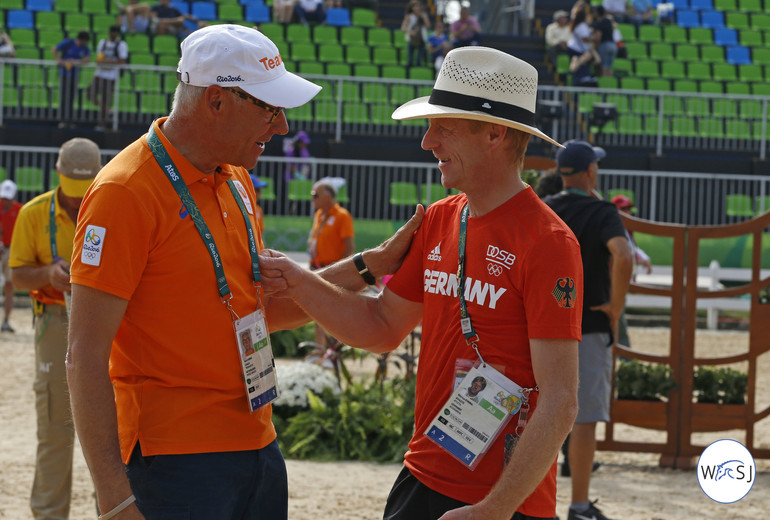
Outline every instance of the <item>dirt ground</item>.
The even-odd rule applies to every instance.
[[[770,460],[756,460],[758,472],[755,485],[748,495],[737,503],[726,505],[713,502],[700,490],[695,472],[658,468],[658,455],[624,452],[602,452],[596,454],[602,465],[592,479],[591,494],[605,514],[617,520],[718,519],[749,519],[764,518],[770,510]],[[34,354],[30,311],[17,308],[11,320],[17,334],[0,334],[0,354],[5,370],[0,384],[0,519],[30,520],[28,500],[34,466],[36,439],[32,384],[34,368]],[[401,465],[350,462],[323,463],[287,460],[290,494],[290,520],[372,520],[381,518],[384,501]],[[92,485],[79,446],[76,446],[71,519],[95,518]],[[723,355],[747,348],[747,333],[698,331],[698,355],[711,356]],[[655,353],[661,352],[668,344],[668,329],[630,328],[633,348]],[[770,405],[770,354],[761,360],[757,410]],[[660,440],[660,432],[620,426],[616,430],[616,438],[650,441]],[[558,477],[558,514],[565,519],[570,495],[569,478]],[[743,431],[698,434],[694,439],[704,445],[721,438],[745,439]],[[770,417],[762,422],[755,432],[758,446],[770,448]]]

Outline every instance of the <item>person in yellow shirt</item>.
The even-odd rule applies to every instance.
[[[36,373],[34,384],[36,400],[38,442],[35,473],[30,503],[34,518],[68,518],[71,492],[74,434],[65,369],[65,357],[67,349],[68,321],[65,299],[70,290],[69,273],[77,215],[84,195],[101,167],[101,154],[98,146],[91,140],[84,138],[74,138],[61,145],[56,166],[60,186],[36,197],[23,206],[19,213],[11,243],[9,261],[12,283],[17,289],[28,290],[33,301],[35,336]]]

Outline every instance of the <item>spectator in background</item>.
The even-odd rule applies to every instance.
[[[11,39],[8,33],[0,26],[0,57],[6,58],[11,57],[15,57],[16,53],[15,48]]]
[[[17,191],[17,187],[13,180],[8,179],[0,183],[0,224],[2,227],[2,244],[0,247],[0,253],[4,283],[4,318],[0,331],[14,333],[15,331],[11,326],[9,322],[10,315],[12,311],[14,302],[14,289],[11,280],[11,274],[8,259],[13,230],[19,211],[23,205],[16,200]]]
[[[129,0],[129,5],[124,5],[119,2],[115,2],[119,9],[119,13],[117,17],[117,22],[121,27],[121,32],[130,34],[141,33],[146,33],[150,25],[150,10],[151,6],[147,3],[142,3],[138,0]]]
[[[310,158],[311,156],[308,146],[311,141],[307,133],[303,131],[299,131],[293,138],[285,138],[283,142],[284,153],[286,157],[299,158]],[[284,175],[284,179],[287,184],[290,180],[297,179],[307,179],[310,174],[310,165],[307,163],[293,163],[291,162],[287,164]]]
[[[446,33],[446,26],[442,19],[438,18],[436,21],[434,28],[434,32],[429,35],[427,45],[428,53],[436,71],[439,70],[446,54],[451,48],[450,42]]]
[[[572,36],[568,45],[568,51],[570,55],[570,63],[569,70],[572,77],[572,86],[593,87],[598,86],[595,74],[596,67],[601,63],[601,59],[595,49],[594,33],[590,26],[590,17],[583,8],[573,9],[574,16],[570,22],[570,27],[572,31]]]
[[[606,14],[604,6],[597,6],[594,11],[596,16],[592,26],[595,33],[594,36],[597,46],[597,51],[601,59],[602,71],[604,76],[612,76],[612,66],[618,51],[618,48],[614,38],[614,23]]]
[[[303,24],[308,25],[308,22],[315,22],[319,24],[323,23],[325,20],[325,12],[323,0],[299,0],[295,7],[295,11],[298,21]]]
[[[76,221],[84,195],[101,167],[101,154],[98,146],[91,140],[78,137],[66,142],[61,146],[56,164],[59,181],[59,187],[40,195],[25,204],[19,213],[11,243],[9,263],[12,281],[16,289],[29,290],[33,303],[34,320],[35,376],[34,384],[37,416],[37,450],[30,504],[35,519],[69,518],[72,478],[73,451],[75,436],[65,369],[65,357],[68,343],[68,317],[65,294],[71,291],[69,270],[72,257]]]
[[[321,180],[314,184],[311,193],[313,205],[315,211],[311,230],[308,240],[308,251],[310,259],[310,270],[317,270],[337,262],[352,255],[355,251],[353,219],[349,212],[336,201],[337,191],[331,183]],[[315,329],[315,341],[320,345],[327,347],[326,332],[320,325],[316,324]]]
[[[99,108],[99,121],[95,129],[99,131],[105,131],[107,116],[111,108],[116,82],[120,75],[119,65],[126,63],[128,58],[128,45],[120,36],[120,25],[112,25],[109,30],[109,37],[98,42],[96,59],[98,66],[88,89],[88,99]]]
[[[619,23],[624,23],[627,18],[627,12],[628,0],[603,0],[602,5],[606,11],[607,15],[611,16],[613,20]]]
[[[191,32],[185,27],[184,23],[186,20],[197,21],[194,17],[183,13],[178,9],[170,4],[170,0],[159,0],[158,4],[151,7],[150,14],[150,22],[155,34],[159,35],[168,34],[185,36]]]
[[[408,46],[407,67],[416,66],[421,66],[426,59],[426,45],[428,38],[428,31],[431,27],[431,22],[422,4],[419,0],[411,0],[407,5],[404,17],[401,26],[401,30],[405,32],[405,35]]]
[[[273,21],[285,24],[291,23],[295,8],[296,0],[274,0],[273,5]]]
[[[66,38],[53,48],[52,52],[59,67],[59,128],[75,127],[73,108],[75,97],[78,91],[80,66],[90,62],[91,52],[89,46],[90,34],[87,30],[79,31],[75,39]]]
[[[547,54],[551,64],[556,65],[558,54],[568,54],[568,44],[572,36],[572,32],[569,23],[569,13],[563,10],[559,10],[554,13],[553,22],[546,26],[545,33],[545,38]]]
[[[652,266],[650,257],[636,244],[633,238],[633,233],[626,229],[626,236],[631,247],[634,259],[634,273],[632,280],[635,278],[635,274],[638,266],[642,266],[645,270],[647,275],[652,273]],[[618,329],[618,344],[631,347],[625,311],[625,306],[619,320]],[[625,195],[619,194],[610,199],[617,208],[619,212],[630,215],[634,205],[630,198]]]
[[[632,0],[630,11],[629,20],[637,26],[637,27],[643,24],[651,24],[655,23],[655,14],[651,0]]]
[[[475,17],[470,15],[468,7],[463,6],[460,11],[460,18],[450,25],[450,36],[452,40],[452,46],[455,48],[466,46],[475,46],[480,45],[481,41],[480,33],[481,29],[479,22]]]
[[[572,55],[581,55],[594,47],[594,37],[593,32],[590,26],[591,19],[589,14],[583,9],[575,9],[569,25],[571,33],[571,37],[568,44],[568,52]]]
[[[259,201],[261,197],[262,189],[268,186],[268,183],[262,180],[254,174],[250,175],[254,188],[256,197],[255,198],[256,205],[255,214],[259,229],[260,234],[264,231],[263,212],[259,204]]]

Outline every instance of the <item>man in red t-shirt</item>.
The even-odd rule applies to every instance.
[[[422,333],[416,391],[415,428],[402,470],[388,498],[383,517],[389,520],[457,520],[461,518],[543,519],[556,517],[556,460],[560,446],[572,426],[577,410],[577,348],[583,299],[582,268],[579,245],[573,233],[520,178],[524,156],[531,134],[559,145],[534,126],[537,85],[536,68],[510,55],[490,48],[466,47],[448,52],[431,95],[408,102],[393,113],[395,119],[429,118],[430,125],[422,141],[422,148],[432,151],[438,162],[443,186],[464,192],[431,204],[400,268],[377,297],[339,290],[284,257],[262,258],[265,275],[283,280],[287,287],[280,295],[289,297],[341,342],[377,353],[391,351],[422,320]],[[366,265],[367,254],[353,256],[362,277],[373,283]]]
[[[0,225],[2,229],[2,249],[0,249],[0,255],[2,263],[2,270],[4,282],[4,317],[0,331],[13,333],[15,331],[12,327],[9,322],[10,315],[14,304],[14,289],[11,280],[7,252],[10,246],[14,226],[20,209],[22,208],[22,204],[16,200],[17,190],[16,184],[11,180],[5,180],[0,185]]]

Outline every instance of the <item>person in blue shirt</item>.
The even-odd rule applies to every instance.
[[[446,27],[443,21],[439,17],[436,21],[433,33],[428,38],[427,46],[431,61],[434,65],[436,70],[439,70],[446,54],[451,48],[451,44],[446,33]]]
[[[75,39],[66,38],[53,48],[52,52],[59,67],[59,128],[74,127],[74,119],[73,104],[78,90],[80,66],[90,62],[91,52],[89,46],[90,34],[87,30],[79,31]]]
[[[632,0],[629,18],[634,24],[638,26],[642,24],[651,24],[655,23],[655,14],[651,0]]]

